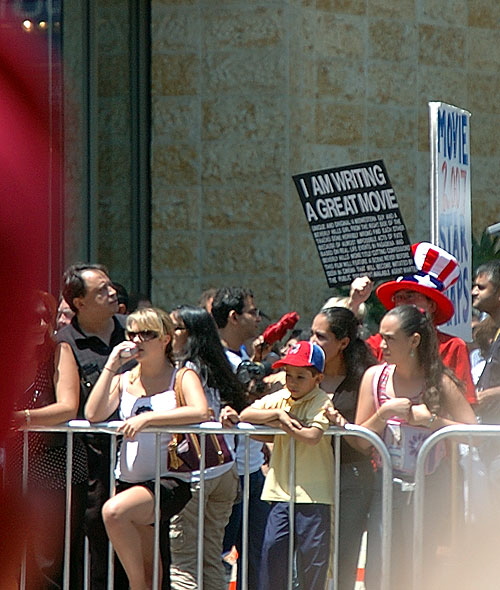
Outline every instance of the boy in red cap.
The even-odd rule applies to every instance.
[[[453,317],[454,311],[453,302],[443,293],[459,279],[459,264],[455,257],[443,249],[428,242],[423,242],[412,245],[412,251],[417,269],[416,273],[399,277],[395,280],[381,284],[376,290],[376,295],[387,310],[391,309],[399,305],[412,304],[423,309],[431,315],[435,326],[443,325]],[[444,364],[453,370],[458,378],[464,383],[466,400],[473,404],[477,403],[475,388],[472,381],[470,359],[466,344],[462,339],[437,331],[439,352]],[[360,277],[351,283],[351,291],[352,311],[370,296],[373,284],[368,277]],[[365,340],[376,357],[382,361],[382,352],[380,348],[381,338],[378,333]]]
[[[325,360],[324,351],[317,345],[307,341],[300,341],[289,349],[285,357],[273,364],[273,368],[284,367],[286,374],[286,388],[257,400],[239,415],[242,421],[282,428],[288,434],[272,437],[274,444],[269,470],[261,498],[272,503],[262,548],[260,590],[279,590],[288,588],[289,501],[294,501],[297,566],[302,588],[325,588],[330,552],[330,513],[333,502],[334,481],[332,447],[330,439],[322,435],[329,425],[324,409],[325,404],[332,405],[326,393],[319,388],[323,375]],[[292,436],[295,440],[295,488],[290,490],[290,446]]]

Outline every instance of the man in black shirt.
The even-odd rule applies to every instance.
[[[92,388],[96,382],[113,347],[125,339],[125,316],[116,315],[118,308],[118,301],[116,291],[104,266],[89,264],[77,264],[69,267],[64,274],[63,296],[75,314],[70,324],[61,329],[56,336],[58,343],[68,343],[72,348],[74,359],[61,369],[66,372],[65,378],[69,386],[80,386],[80,401],[78,417],[83,418],[84,405]],[[87,449],[89,469],[89,482],[85,518],[86,534],[89,540],[91,559],[91,590],[104,590],[107,586],[108,541],[101,514],[101,507],[109,496],[110,440],[109,435],[85,435],[85,441]],[[128,587],[126,576],[122,583],[115,578],[115,588]],[[128,363],[121,370],[128,370],[132,364]]]

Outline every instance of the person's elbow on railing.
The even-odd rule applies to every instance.
[[[29,409],[27,408],[16,410],[12,416],[12,423],[15,428],[32,425],[37,426],[55,426],[69,421],[77,417],[79,402],[79,384],[77,371],[72,371],[73,356],[69,345],[63,344],[55,348],[54,359],[54,393],[55,401],[46,405]]]

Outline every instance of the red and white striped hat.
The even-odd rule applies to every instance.
[[[457,259],[445,250],[428,242],[420,242],[412,246],[412,251],[417,269],[416,273],[399,277],[394,281],[390,281],[379,286],[376,291],[377,296],[386,309],[392,309],[395,305],[392,299],[396,292],[403,290],[417,291],[436,302],[436,310],[433,317],[435,325],[440,325],[450,320],[454,313],[454,307],[452,302],[443,292],[453,285],[459,278],[460,271]]]

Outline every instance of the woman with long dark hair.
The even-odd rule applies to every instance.
[[[247,404],[243,387],[234,374],[224,352],[214,320],[205,309],[184,305],[172,311],[171,316],[174,326],[173,350],[179,367],[183,366],[191,368],[197,372],[203,384],[208,404],[215,419],[219,419],[221,407],[226,408],[223,413],[235,417]],[[203,587],[209,590],[220,590],[224,585],[224,570],[221,558],[224,533],[238,490],[238,477],[234,461],[205,469],[205,487],[203,511],[204,525]],[[193,472],[191,483],[192,500],[171,522],[171,553],[172,557],[171,582],[174,589],[196,586],[197,558],[198,518],[200,499],[199,472]],[[225,438],[231,446],[233,435]],[[227,411],[228,406],[236,411]]]
[[[218,416],[220,406],[229,405],[239,413],[248,403],[244,388],[235,376],[231,366],[227,359],[213,318],[204,308],[185,305],[171,311],[171,317],[174,323],[174,335],[173,348],[176,361],[179,366],[189,365],[198,372],[209,396],[215,394],[215,399],[209,399],[209,405]]]
[[[461,384],[452,371],[444,366],[439,354],[436,330],[428,313],[412,305],[405,305],[394,308],[385,314],[380,323],[380,332],[385,363],[368,369],[362,379],[356,422],[378,434],[383,438],[391,456],[394,479],[393,492],[391,579],[391,588],[404,588],[412,585],[412,520],[411,489],[418,450],[425,439],[434,431],[445,426],[461,423],[473,425],[476,421],[472,408],[463,396]],[[426,464],[426,510],[424,526],[426,573],[432,572],[432,563],[437,547],[437,536],[446,517],[448,500],[443,491],[449,483],[445,445],[436,445]],[[371,590],[380,585],[380,549],[381,503],[380,488],[378,484],[373,498],[370,514],[366,587]],[[369,451],[370,443],[364,439],[358,439],[359,446]],[[426,580],[421,587],[430,588],[430,580]]]
[[[30,521],[30,533],[27,545],[27,588],[62,588],[66,493],[66,434],[31,432],[28,436],[28,474],[26,495]],[[30,331],[25,343],[24,356],[19,359],[19,368],[24,390],[17,395],[12,419],[14,427],[35,425],[51,427],[76,418],[79,402],[79,397],[73,393],[79,389],[63,377],[62,367],[72,360],[72,352],[67,344],[56,345],[53,337],[56,315],[56,302],[52,295],[38,290],[32,302]],[[71,492],[72,498],[71,521],[71,551],[70,586],[76,588],[82,585],[83,541],[83,518],[88,475],[86,452],[80,439],[75,436],[73,445]],[[23,434],[17,433],[9,442],[6,478],[15,485],[21,485],[21,469],[23,457]]]
[[[326,410],[332,424],[339,424],[339,413],[342,421],[354,423],[357,407],[359,386],[365,370],[376,362],[368,348],[358,335],[359,323],[356,317],[349,309],[342,307],[323,308],[315,317],[311,327],[311,340],[323,348],[326,357],[324,377],[320,387],[331,395],[335,410]],[[366,529],[368,513],[371,499],[373,471],[369,457],[352,447],[349,443],[352,438],[343,437],[341,443],[340,487],[338,563],[338,590],[352,590],[355,584],[358,560],[363,533]]]

